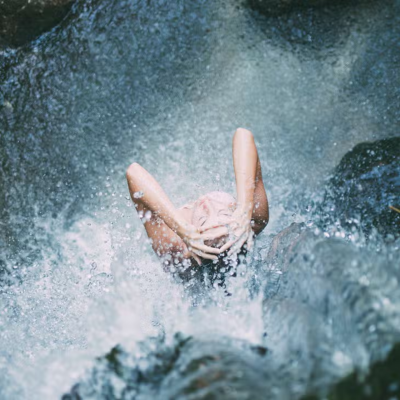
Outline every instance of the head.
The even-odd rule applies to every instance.
[[[207,194],[201,197],[195,202],[192,215],[192,224],[199,228],[205,228],[217,225],[223,225],[228,223],[236,206],[236,202],[235,198],[226,192],[214,191]],[[220,247],[227,239],[227,235],[215,241],[204,243],[210,246]]]

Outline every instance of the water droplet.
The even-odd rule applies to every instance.
[[[144,195],[145,194],[141,191],[137,191],[139,192],[135,192],[133,196],[133,197],[139,199],[137,198],[142,198]]]

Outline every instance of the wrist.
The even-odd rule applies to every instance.
[[[248,219],[252,219],[251,218],[253,211],[253,203],[251,202],[241,202],[239,201],[237,205],[237,209],[239,213],[239,214],[244,216]]]
[[[183,239],[183,238],[188,236],[190,232],[190,224],[185,221],[178,221],[176,224],[176,229],[174,229],[174,230],[179,237]]]
[[[182,238],[186,233],[188,230],[188,225],[189,225],[185,219],[180,214],[177,210],[174,210],[169,212],[169,213],[166,217],[162,218],[167,226],[174,232],[179,236]]]

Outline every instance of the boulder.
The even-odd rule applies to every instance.
[[[395,210],[400,210],[400,136],[375,142],[359,144],[345,155],[335,170],[333,176],[328,183],[322,206],[318,211],[322,216],[323,225],[328,226],[339,222],[341,226],[350,229],[360,229],[368,239],[375,228],[384,238],[392,241],[400,236],[400,213]]]
[[[96,360],[93,367],[62,399],[66,400],[107,399],[136,400],[159,399],[214,399],[291,400],[309,394],[313,400],[322,393],[338,390],[336,397],[328,397],[333,400],[351,398],[353,388],[359,393],[370,389],[361,383],[362,373],[371,365],[378,375],[369,381],[373,385],[382,383],[382,391],[375,386],[371,389],[378,394],[370,399],[390,399],[378,395],[386,388],[397,396],[398,350],[381,369],[381,360],[386,360],[389,352],[400,339],[400,297],[397,262],[393,254],[378,253],[365,247],[359,247],[342,239],[328,238],[301,224],[293,224],[276,236],[264,261],[271,274],[262,272],[265,284],[262,311],[263,336],[255,344],[243,339],[213,333],[191,338],[178,333],[172,342],[165,337],[162,328],[159,337],[149,337],[129,350],[119,345]],[[259,327],[257,320],[245,327],[250,331]],[[342,387],[335,389],[335,384],[348,375]]]
[[[94,367],[87,377],[73,387],[68,394],[63,395],[62,400],[106,399],[119,399],[123,400],[138,399],[229,399],[235,398],[261,400],[268,391],[268,386],[265,381],[265,374],[259,366],[265,359],[268,353],[267,349],[261,346],[253,346],[244,341],[220,338],[220,340],[201,340],[193,338],[187,338],[177,335],[173,346],[168,346],[156,340],[149,340],[141,345],[142,357],[138,357],[119,346],[114,347],[111,351],[104,356],[98,358]]]
[[[294,7],[305,6],[312,6],[325,4],[329,1],[326,0],[308,0],[304,1],[298,0],[248,0],[249,5],[254,9],[264,14],[278,14],[286,11]]]
[[[320,396],[316,394],[305,396],[301,400],[318,400],[322,399],[333,400],[386,400],[395,399],[400,397],[400,370],[398,367],[400,364],[400,343],[397,343],[392,349],[384,360],[373,363],[370,367],[367,375],[356,371],[350,374],[336,383],[330,390],[328,395]]]
[[[345,0],[248,0],[249,6],[263,14],[270,15],[275,15],[283,13],[290,11],[294,9],[316,7],[334,5],[346,5],[350,3]],[[356,0],[352,2],[353,4],[362,3],[368,2],[368,0]]]
[[[263,319],[265,335],[263,345],[270,350],[274,365],[280,365],[275,370],[285,378],[275,375],[277,380],[293,382],[298,392],[313,394],[303,400],[325,398],[332,400],[344,399],[390,399],[397,395],[399,375],[397,365],[399,358],[400,318],[399,308],[400,300],[398,265],[398,249],[388,246],[388,253],[380,253],[366,246],[357,246],[341,238],[328,238],[322,233],[299,224],[293,224],[275,236],[265,261],[270,271],[264,274]],[[395,354],[382,364],[392,346],[396,348]],[[374,372],[368,379],[362,380],[369,365]],[[327,389],[332,390],[330,397],[318,396],[322,393],[327,393]],[[371,397],[361,396],[371,389]],[[340,386],[334,386],[342,379]],[[299,398],[294,395],[289,398]]]
[[[11,46],[20,46],[34,39],[44,32],[52,28],[60,22],[67,14],[75,0],[0,0],[0,47]]]

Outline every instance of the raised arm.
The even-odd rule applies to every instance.
[[[235,133],[233,139],[233,161],[235,173],[236,185],[238,208],[242,210],[246,217],[252,221],[252,227],[255,234],[259,233],[264,229],[268,222],[269,218],[269,210],[267,197],[262,178],[261,165],[259,159],[257,150],[252,133],[248,130],[242,128],[238,128]]]
[[[238,128],[235,133],[233,139],[233,162],[235,173],[237,197],[237,207],[233,215],[233,221],[231,225],[231,232],[233,232],[233,238],[221,248],[221,252],[231,248],[228,254],[237,253],[246,242],[251,248],[253,234],[258,234],[264,229],[268,222],[269,217],[268,202],[262,179],[261,167],[253,135],[250,131],[242,128]]]
[[[177,233],[188,228],[189,225],[175,207],[161,187],[151,174],[147,172],[144,168],[137,163],[132,163],[127,171],[127,181],[131,197],[136,206],[138,212],[143,211],[149,211],[162,219],[170,229]]]
[[[129,166],[126,175],[130,194],[139,215],[144,222],[146,231],[152,242],[153,249],[159,256],[163,256],[169,253],[176,257],[181,254],[183,258],[194,257],[199,264],[202,264],[198,256],[210,259],[218,259],[214,254],[219,254],[219,250],[203,245],[203,237],[194,226],[188,223],[174,206],[166,194],[156,180],[142,167],[138,163],[134,163]]]

